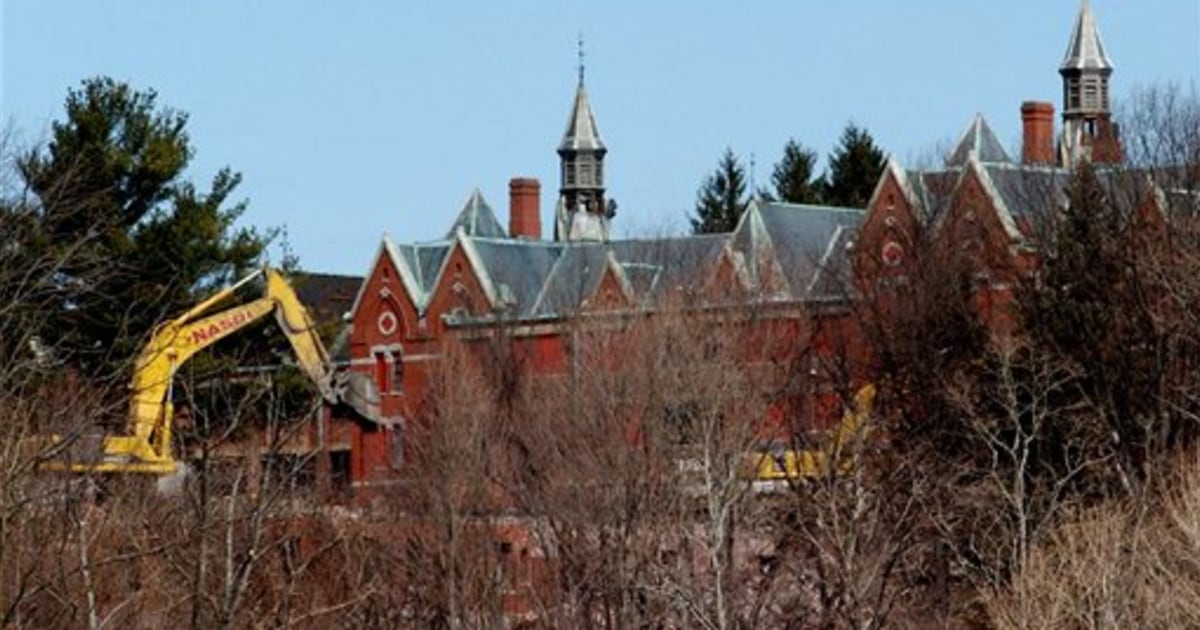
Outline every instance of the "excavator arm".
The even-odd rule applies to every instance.
[[[278,272],[270,268],[264,268],[210,297],[180,316],[159,325],[136,359],[131,384],[132,393],[126,435],[104,436],[100,456],[97,461],[48,462],[44,468],[80,472],[136,472],[170,474],[179,468],[171,451],[173,411],[171,399],[172,380],[179,367],[197,353],[273,313],[294,351],[300,368],[316,386],[324,399],[332,403],[337,400],[333,385],[333,369],[313,322],[292,288]],[[241,287],[260,276],[265,278],[264,297],[209,315],[203,314],[233,294]]]

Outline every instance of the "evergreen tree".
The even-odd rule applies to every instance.
[[[1024,324],[1035,344],[1079,368],[1074,395],[1059,403],[1065,409],[1086,407],[1089,411],[1076,421],[1077,429],[1087,429],[1103,443],[1112,440],[1124,471],[1134,470],[1166,416],[1161,409],[1168,352],[1148,299],[1155,291],[1151,282],[1146,284],[1131,233],[1132,224],[1122,206],[1121,191],[1108,192],[1091,165],[1085,162],[1078,167],[1066,189],[1067,203],[1055,220],[1036,276],[1023,283],[1018,299]]]
[[[772,199],[790,203],[807,204],[819,203],[822,181],[818,178],[814,178],[814,169],[817,157],[816,153],[800,144],[793,139],[789,139],[785,146],[782,158],[774,167],[771,177],[773,189]]]
[[[838,145],[829,158],[829,170],[823,198],[824,202],[830,205],[855,208],[864,208],[869,201],[885,165],[884,153],[875,144],[873,139],[866,129],[860,128],[851,123],[844,129]]]
[[[46,287],[53,304],[38,335],[59,353],[59,358],[89,374],[102,374],[129,361],[145,334],[161,319],[191,306],[198,296],[255,266],[271,236],[249,228],[235,228],[234,223],[244,209],[244,203],[226,204],[241,178],[226,168],[215,176],[209,189],[203,192],[182,177],[193,153],[186,131],[186,114],[156,106],[156,95],[107,78],[93,78],[67,94],[65,120],[54,122],[48,147],[25,154],[19,165],[23,180],[38,199],[35,236],[23,245],[32,256],[63,261],[53,287]]]
[[[694,234],[731,232],[748,206],[746,172],[730,148],[726,148],[715,171],[707,177],[698,192],[695,213],[691,220]]]

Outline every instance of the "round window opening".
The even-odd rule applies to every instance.
[[[891,267],[897,266],[903,261],[904,253],[902,246],[894,241],[890,241],[884,244],[881,253],[881,257],[884,263]]]
[[[398,321],[396,315],[390,311],[385,311],[379,315],[377,325],[379,332],[384,335],[391,335],[396,332],[398,325]]]

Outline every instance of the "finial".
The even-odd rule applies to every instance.
[[[756,165],[755,154],[752,150],[750,154],[749,165],[749,177],[750,197],[754,198],[757,194],[755,178],[755,169]]]
[[[578,66],[579,82],[581,86],[584,82],[585,68],[584,58],[585,58],[583,37],[580,31],[577,42],[578,48],[577,52],[578,56]]]

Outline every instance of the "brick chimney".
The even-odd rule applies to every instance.
[[[1055,161],[1054,138],[1054,107],[1052,103],[1028,101],[1022,104],[1021,109],[1023,128],[1023,138],[1022,161],[1026,164],[1036,164],[1053,165]]]
[[[517,177],[510,180],[509,185],[510,198],[509,233],[512,238],[528,239],[537,240],[541,238],[540,211],[540,182],[534,178]]]

